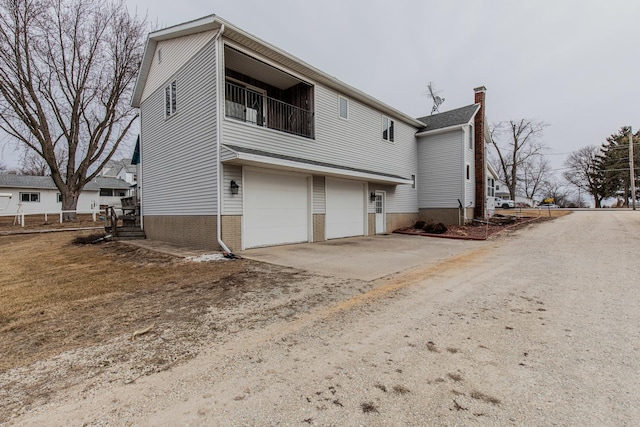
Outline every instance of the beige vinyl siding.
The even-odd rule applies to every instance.
[[[324,214],[326,211],[325,176],[313,176],[313,214]]]
[[[419,208],[458,208],[458,199],[464,203],[463,196],[463,182],[465,171],[463,147],[463,133],[461,129],[445,133],[429,136],[423,136],[418,139],[418,160],[420,168],[417,178],[417,188]]]
[[[410,126],[399,120],[395,120],[395,143],[382,140],[382,113],[349,98],[349,120],[338,118],[338,93],[316,84],[315,87],[315,139],[304,138],[236,121],[232,119],[225,119],[223,127],[225,143],[286,155],[379,172],[397,175],[410,179],[412,174],[417,174],[417,149],[415,139],[416,128]],[[398,185],[394,200],[388,199],[387,212],[417,212],[417,201],[416,192],[408,185]]]
[[[167,80],[176,73],[214,37],[216,33],[215,31],[207,31],[191,35],[162,41],[157,44],[152,62],[141,98],[142,102],[165,84]],[[161,51],[162,61],[158,63],[158,52]]]
[[[242,203],[243,199],[243,192],[242,167],[234,165],[223,165],[223,186],[222,186],[223,202],[222,212],[226,215],[242,215],[243,211],[243,207]],[[239,187],[238,194],[231,194],[230,184],[233,179]]]
[[[142,186],[144,190],[143,215],[212,215],[217,213],[216,204],[216,75],[214,42],[210,42],[174,75],[170,76],[167,81],[177,80],[177,113],[165,120],[164,107],[164,84],[141,104],[141,118]]]

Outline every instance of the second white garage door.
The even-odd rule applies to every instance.
[[[354,236],[360,236],[364,235],[364,221],[365,215],[364,186],[363,182],[326,178],[326,238],[329,239]]]
[[[309,206],[307,177],[303,175],[287,174],[264,171],[245,169],[244,176],[244,244],[245,248],[292,243],[307,242],[309,233],[308,223],[309,219]]]

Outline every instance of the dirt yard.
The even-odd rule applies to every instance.
[[[342,281],[308,274],[299,271],[243,260],[238,261],[192,262],[115,242],[78,246],[71,243],[74,238],[91,232],[67,232],[46,234],[5,236],[0,238],[0,345],[4,351],[0,363],[0,420],[9,419],[35,405],[51,401],[63,390],[86,381],[89,388],[101,383],[117,381],[130,382],[142,376],[168,369],[193,357],[209,342],[220,340],[242,328],[254,328],[366,290],[371,285],[363,284],[354,288],[344,287]]]
[[[637,357],[640,301],[633,249],[639,244],[640,219],[635,212],[582,212],[506,233],[442,261],[369,282],[318,275],[247,261],[194,263],[116,245],[70,246],[71,234],[0,237],[0,347],[6,350],[0,376],[0,423],[20,425],[250,425],[470,425],[635,425],[640,416],[640,362]],[[595,250],[607,262],[594,262]]]

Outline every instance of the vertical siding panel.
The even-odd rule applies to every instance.
[[[212,215],[217,212],[216,203],[216,79],[215,46],[214,42],[210,42],[178,71],[171,79],[177,79],[177,114],[165,120],[164,105],[164,87],[160,87],[141,104],[142,187],[144,192],[143,211],[145,215]]]
[[[313,176],[313,214],[322,214],[326,213],[326,205],[325,182],[325,176]]]

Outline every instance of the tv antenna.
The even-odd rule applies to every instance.
[[[432,114],[433,116],[434,112],[439,112],[439,108],[441,104],[445,101],[445,98],[441,97],[437,94],[439,91],[434,90],[432,82],[429,82],[428,85],[429,95],[433,101],[433,107],[432,105],[431,116]]]

